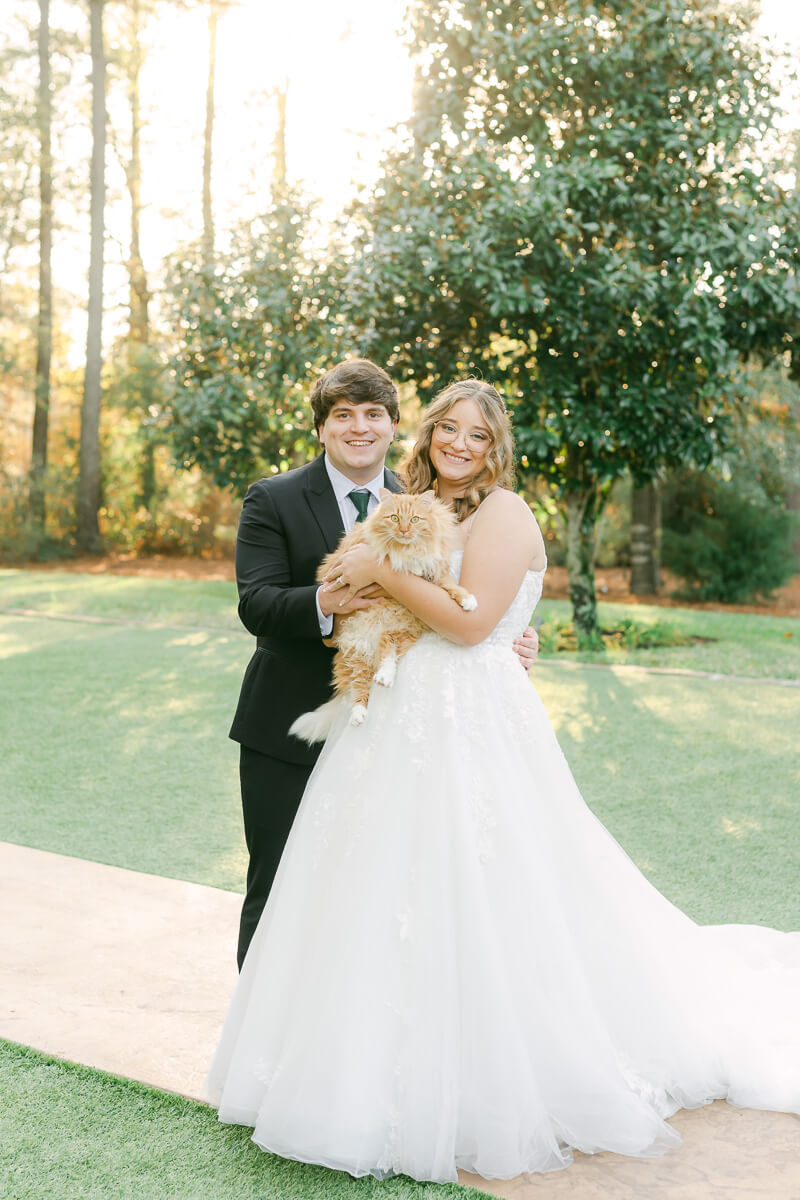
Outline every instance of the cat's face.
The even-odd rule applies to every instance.
[[[439,537],[443,529],[449,525],[452,519],[446,508],[435,499],[432,491],[418,495],[396,494],[386,493],[379,507],[369,519],[375,533],[385,545],[394,544],[414,549],[428,546],[433,538]]]

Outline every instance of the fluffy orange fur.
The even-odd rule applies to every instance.
[[[388,559],[394,571],[419,575],[440,586],[465,610],[471,611],[478,605],[473,596],[455,582],[450,573],[450,558],[455,545],[456,518],[450,509],[430,492],[414,495],[396,494],[386,491],[378,508],[343,538],[336,550],[324,560],[319,569],[318,580],[323,580],[341,552],[359,544],[366,544],[381,562]],[[397,660],[430,628],[396,600],[387,597],[364,609],[336,618],[332,641],[337,647],[333,668],[334,691],[337,697],[347,697],[352,704],[351,723],[359,725],[366,715],[372,682],[389,687],[394,683]],[[310,725],[298,735],[317,741],[309,736]]]

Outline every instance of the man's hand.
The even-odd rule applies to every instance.
[[[353,595],[351,599],[344,604],[340,603],[339,597],[343,597],[346,593],[341,586],[332,592],[325,587],[321,588],[318,594],[320,608],[324,615],[343,615],[367,608],[387,595],[378,585],[372,584],[361,589]]]
[[[375,584],[378,564],[374,554],[366,545],[359,544],[344,552],[329,569],[320,593],[320,598],[333,594],[338,600],[329,611],[344,613],[354,610],[350,607],[356,597]]]
[[[520,636],[513,642],[513,648],[523,668],[527,673],[532,668],[537,658],[539,647],[539,641],[537,632],[532,626],[528,626]]]

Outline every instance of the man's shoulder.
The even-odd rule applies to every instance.
[[[396,492],[401,492],[405,490],[402,479],[392,470],[388,466],[384,468],[385,483],[390,489]]]

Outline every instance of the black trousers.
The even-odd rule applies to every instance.
[[[312,768],[308,766],[285,762],[241,745],[240,750],[240,777],[245,837],[249,855],[246,894],[241,914],[237,961],[240,969],[270,891],[285,844]]]

